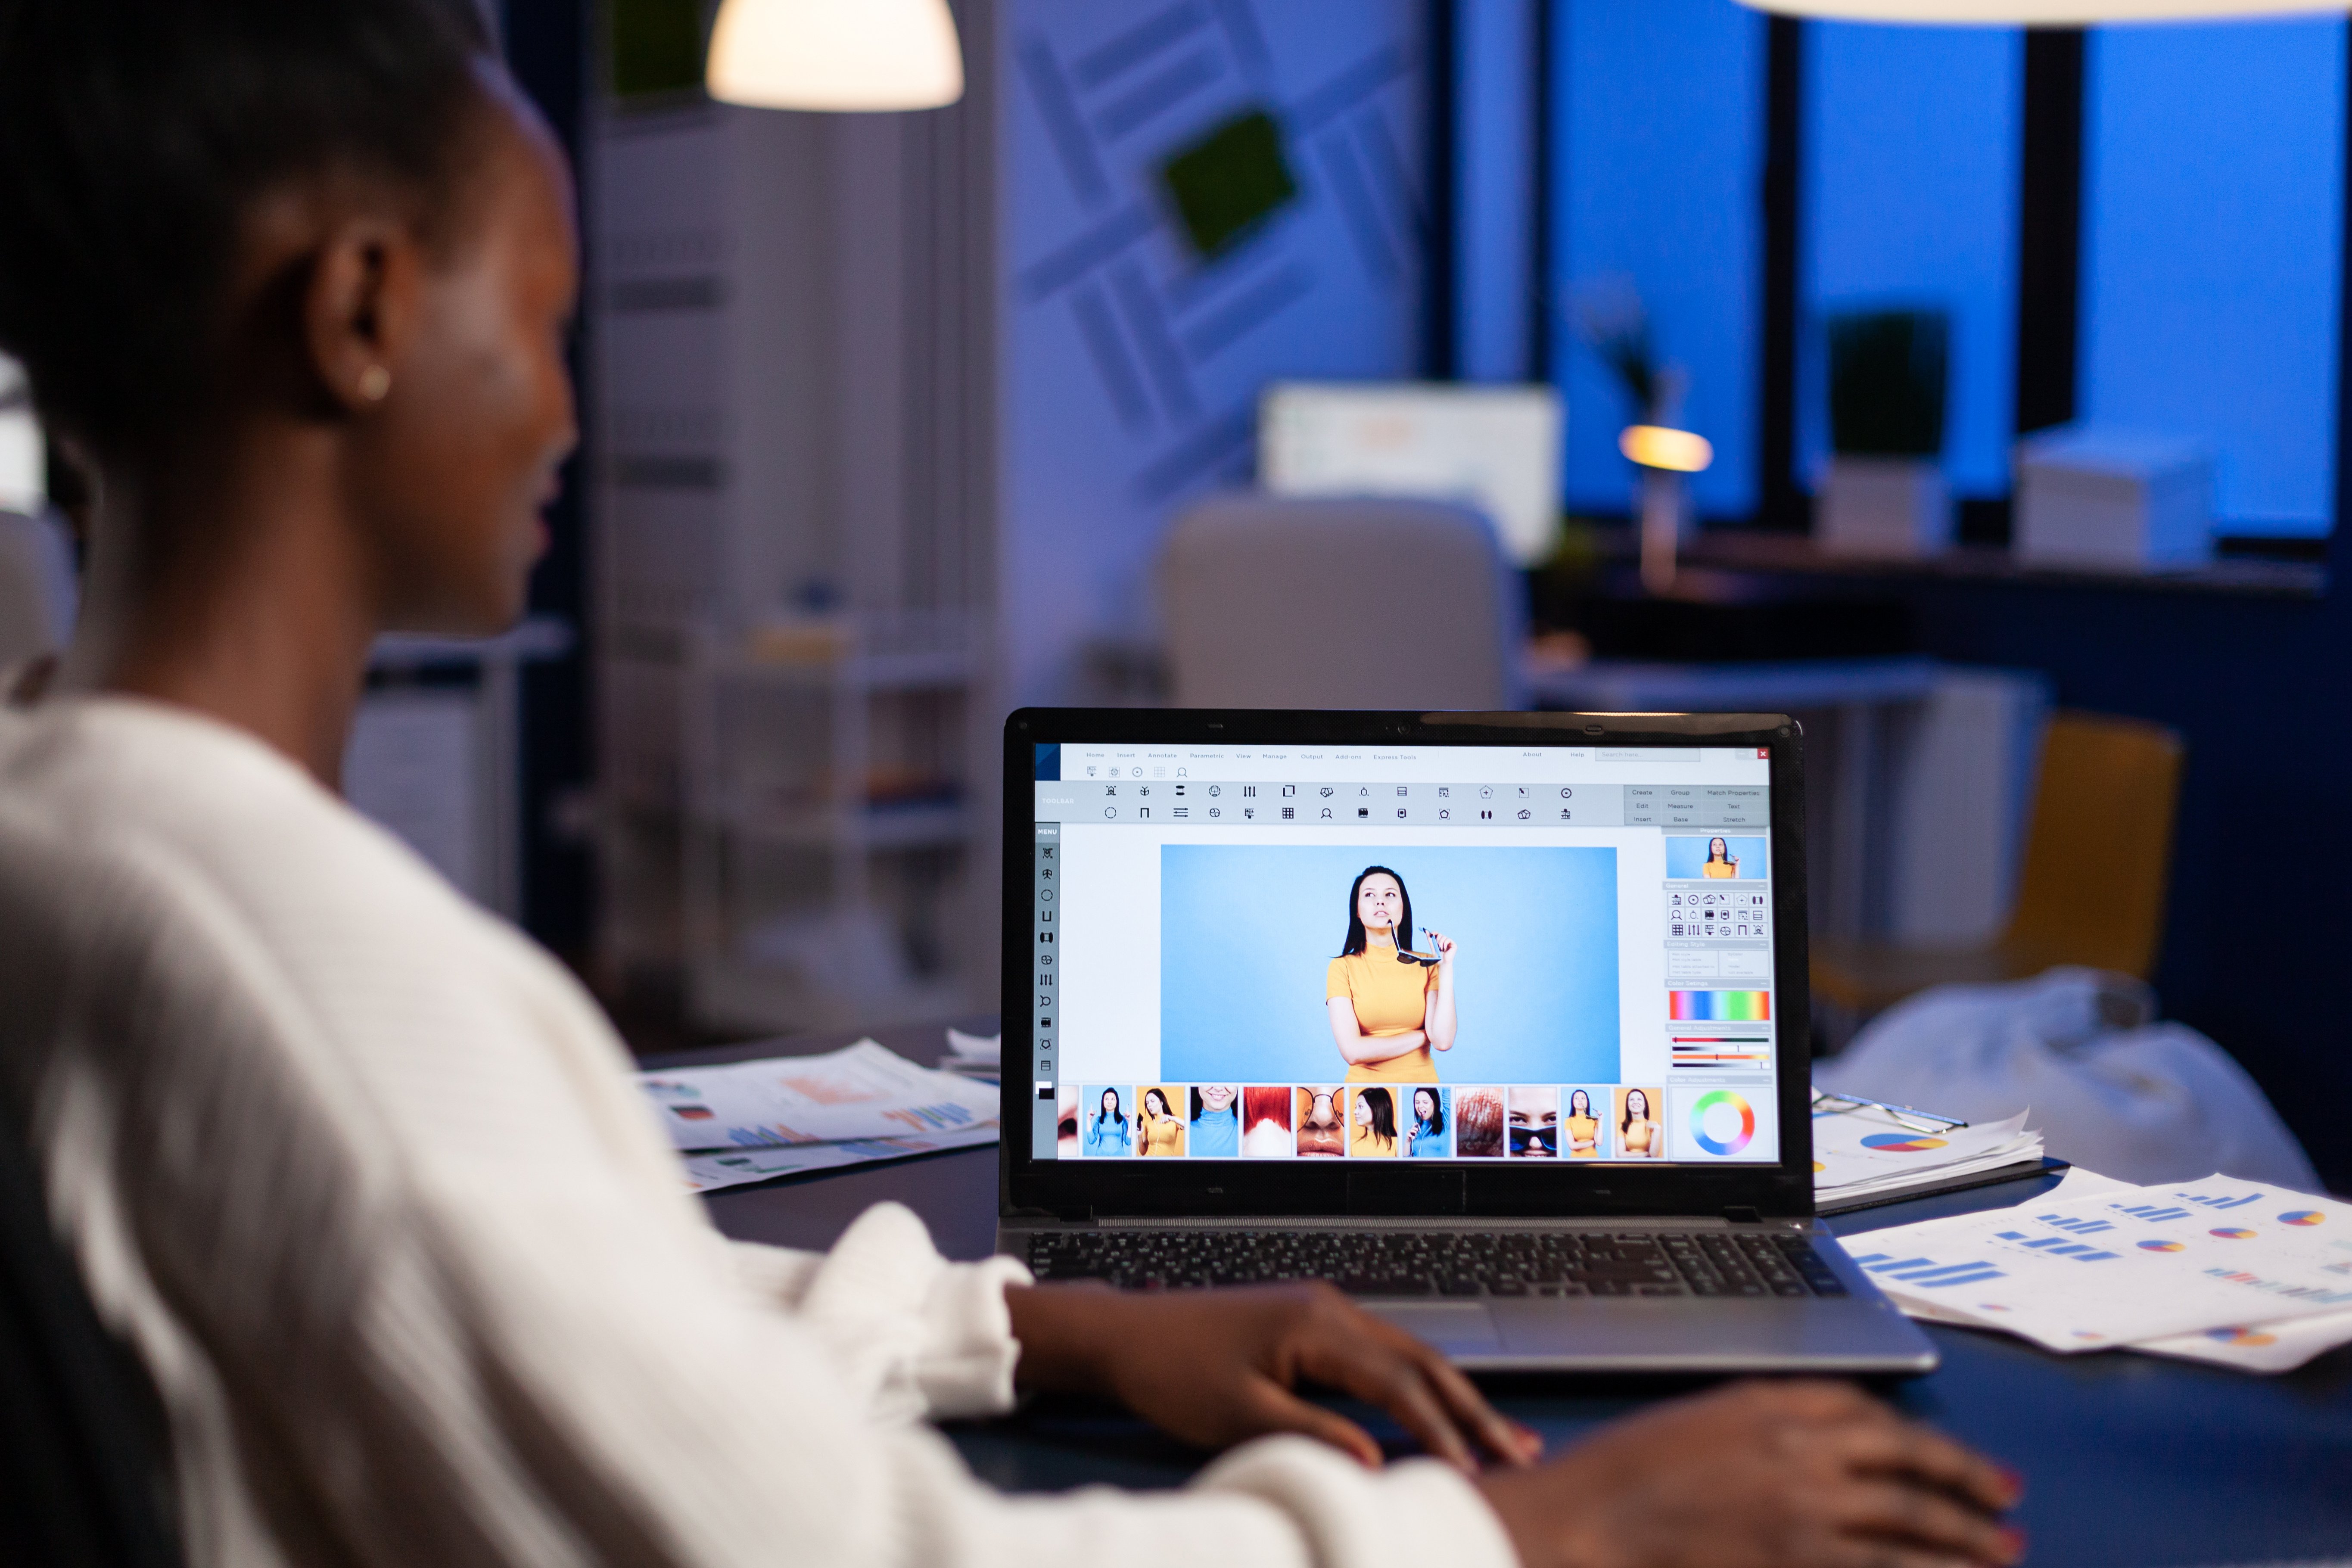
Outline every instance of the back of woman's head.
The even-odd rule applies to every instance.
[[[300,182],[348,174],[415,194],[420,226],[429,226],[457,184],[488,37],[472,0],[0,0],[0,348],[25,362],[44,416],[101,457],[135,454],[205,399],[218,371],[242,224],[258,198]]]

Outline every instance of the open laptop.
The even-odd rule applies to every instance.
[[[1927,1373],[1937,1352],[1854,1267],[1812,1212],[1801,731],[1782,716],[1022,710],[1005,724],[1004,1089],[999,1245],[1048,1279],[1094,1276],[1136,1289],[1325,1278],[1472,1368]]]

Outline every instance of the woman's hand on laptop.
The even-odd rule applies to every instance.
[[[1600,1430],[1549,1463],[1517,1473],[1487,1475],[1478,1482],[1514,1541],[1525,1568],[2007,1568],[2022,1555],[2023,1538],[1997,1519],[2020,1498],[2017,1479],[1982,1457],[1841,1383],[1748,1383],[1659,1406]]]
[[[1263,1435],[1296,1431],[1320,1439],[1373,1467],[1382,1461],[1379,1445],[1360,1425],[1298,1395],[1300,1386],[1314,1385],[1355,1396],[1386,1410],[1433,1455],[1474,1473],[1483,1455],[1514,1466],[1530,1463],[1542,1447],[1537,1435],[1496,1412],[1465,1376],[1430,1346],[1361,1310],[1334,1288],[1310,1284],[1141,1295],[1084,1285],[1014,1288],[1005,1293],[1022,1352],[1015,1378],[1024,1387],[1108,1395],[1181,1440],[1218,1449]]]

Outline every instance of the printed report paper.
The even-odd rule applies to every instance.
[[[2202,1181],[2044,1197],[2011,1208],[1866,1233],[1848,1245],[1855,1260],[1894,1300],[1924,1316],[2004,1330],[2061,1352],[2110,1348],[2245,1325],[2338,1314],[2352,1307],[2352,1205],[2217,1175]]]
[[[1824,1202],[1934,1185],[1981,1171],[1993,1170],[2042,1156],[2041,1135],[2024,1129],[2026,1111],[1990,1125],[1952,1127],[1926,1131],[1906,1126],[1884,1108],[1864,1104],[1846,1109],[1815,1110],[1812,1120],[1816,1194]]]
[[[1000,1110],[997,1089],[916,1065],[866,1038],[840,1050],[818,1056],[776,1058],[721,1066],[640,1073],[639,1081],[679,1151],[784,1147],[855,1140],[927,1137],[994,1122]]]
[[[688,1155],[682,1160],[689,1190],[698,1194],[782,1176],[995,1143],[999,1137],[999,1126],[993,1122],[925,1137],[906,1136],[804,1145],[785,1149],[763,1149]]]

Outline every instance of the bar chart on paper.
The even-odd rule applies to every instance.
[[[2003,1329],[2060,1352],[2092,1350],[2207,1331],[2218,1324],[2267,1323],[2341,1310],[2352,1302],[2352,1243],[2323,1239],[2334,1209],[2326,1203],[2221,1178],[2178,1189],[2144,1189],[1900,1227],[1874,1238],[1879,1249],[1855,1259],[1889,1294],[1935,1315]]]

